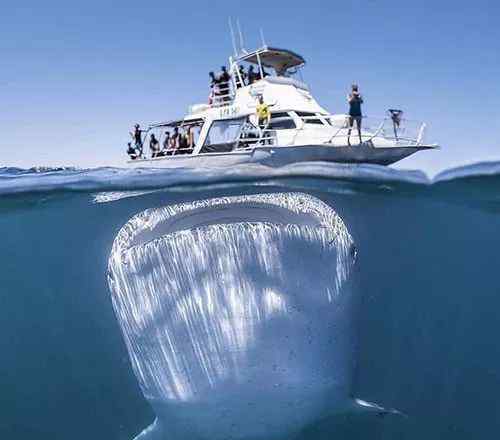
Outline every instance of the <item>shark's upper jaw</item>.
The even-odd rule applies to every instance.
[[[290,417],[297,412],[296,404],[305,398],[309,403],[302,409],[304,420],[309,419],[325,405],[328,393],[334,388],[343,389],[349,380],[349,336],[346,312],[340,292],[352,264],[352,240],[341,220],[332,209],[313,197],[301,194],[268,194],[210,200],[145,211],[131,219],[118,234],[109,263],[109,279],[115,309],[123,331],[134,369],[144,393],[160,411],[175,411],[175,402],[199,405],[209,412],[216,407],[237,414],[236,405],[259,405],[262,410],[270,400],[282,406],[283,421],[275,415],[271,420],[276,426],[291,424]]]

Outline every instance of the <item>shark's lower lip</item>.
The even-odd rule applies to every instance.
[[[114,306],[125,337],[134,369],[144,393],[163,416],[177,407],[180,414],[203,425],[207,412],[225,410],[238,415],[243,405],[260,405],[259,415],[270,400],[282,407],[281,416],[274,415],[267,421],[277,427],[291,425],[291,412],[284,409],[305,397],[309,403],[302,409],[304,420],[313,418],[333,395],[332,389],[345,390],[350,379],[348,294],[338,294],[352,263],[352,241],[343,223],[333,210],[312,197],[298,194],[280,194],[204,201],[194,206],[181,205],[148,211],[130,220],[117,237],[109,265],[109,277]],[[194,414],[197,407],[203,408],[204,414]],[[186,411],[186,404],[194,406]]]

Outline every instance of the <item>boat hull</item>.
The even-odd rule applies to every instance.
[[[224,167],[247,163],[258,163],[273,167],[277,167],[299,162],[310,162],[367,163],[383,165],[389,165],[422,150],[433,149],[437,146],[429,145],[390,147],[375,147],[368,144],[348,146],[311,145],[299,146],[260,146],[252,149],[230,152],[193,155],[180,155],[149,159],[129,161],[127,164],[132,167],[173,168],[201,168]]]

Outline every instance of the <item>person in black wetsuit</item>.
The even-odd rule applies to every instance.
[[[362,144],[361,128],[362,122],[362,117],[361,104],[363,104],[363,99],[359,91],[358,85],[352,84],[351,92],[348,96],[349,110],[349,120],[348,141],[348,145],[350,145],[350,137],[354,123],[355,121],[356,123],[359,139],[359,144]]]
[[[135,160],[139,158],[136,148],[132,147],[131,142],[128,142],[127,146],[128,146],[127,150],[127,154],[128,154],[131,160]]]
[[[226,102],[230,100],[230,81],[231,77],[229,73],[227,71],[225,66],[221,66],[221,73],[219,77],[220,91],[220,93],[222,97],[223,102]]]
[[[210,83],[210,87],[213,88],[217,85],[219,81],[218,80],[215,76],[214,72],[212,70],[210,73],[209,71]]]
[[[254,72],[254,66],[252,65],[251,64],[248,70],[248,84],[250,85],[254,83],[258,78],[258,74]]]
[[[211,71],[210,73],[209,71],[210,82],[210,86],[211,90],[209,99],[209,103],[210,105],[215,104],[217,104],[219,100],[220,90],[220,82],[219,78],[216,77],[213,71]]]
[[[222,66],[221,69],[221,73],[219,79],[224,82],[229,82],[231,77],[229,73],[227,71],[226,66]]]
[[[143,145],[142,136],[143,130],[140,129],[140,125],[139,124],[135,124],[134,129],[134,131],[130,133],[134,141],[135,147],[139,152],[139,156],[142,156],[143,149]]]
[[[240,65],[239,68],[239,78],[241,78],[241,83],[238,78],[238,80],[237,85],[238,83],[238,87],[244,87],[246,84],[246,76],[247,76],[243,66]]]

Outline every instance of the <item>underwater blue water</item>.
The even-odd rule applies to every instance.
[[[487,163],[447,171],[430,180],[422,173],[366,165],[298,164],[276,169],[254,165],[222,170],[127,170],[108,168],[89,170],[67,169],[0,169],[0,227],[3,233],[0,260],[0,439],[24,439],[131,439],[154,421],[155,413],[140,389],[113,306],[107,277],[108,261],[117,232],[135,215],[146,210],[216,198],[290,192],[311,195],[333,209],[343,221],[356,247],[356,261],[349,276],[359,295],[359,304],[351,322],[356,332],[353,396],[403,411],[406,417],[348,412],[332,417],[323,415],[288,438],[307,439],[484,439],[497,438],[500,427],[500,346],[498,342],[500,315],[500,279],[498,275],[500,239],[500,163]],[[312,278],[321,273],[323,260],[318,259],[316,274],[314,265],[307,268]],[[181,262],[191,261],[186,251]],[[178,433],[167,438],[184,438]],[[283,244],[288,250],[296,244]]]

